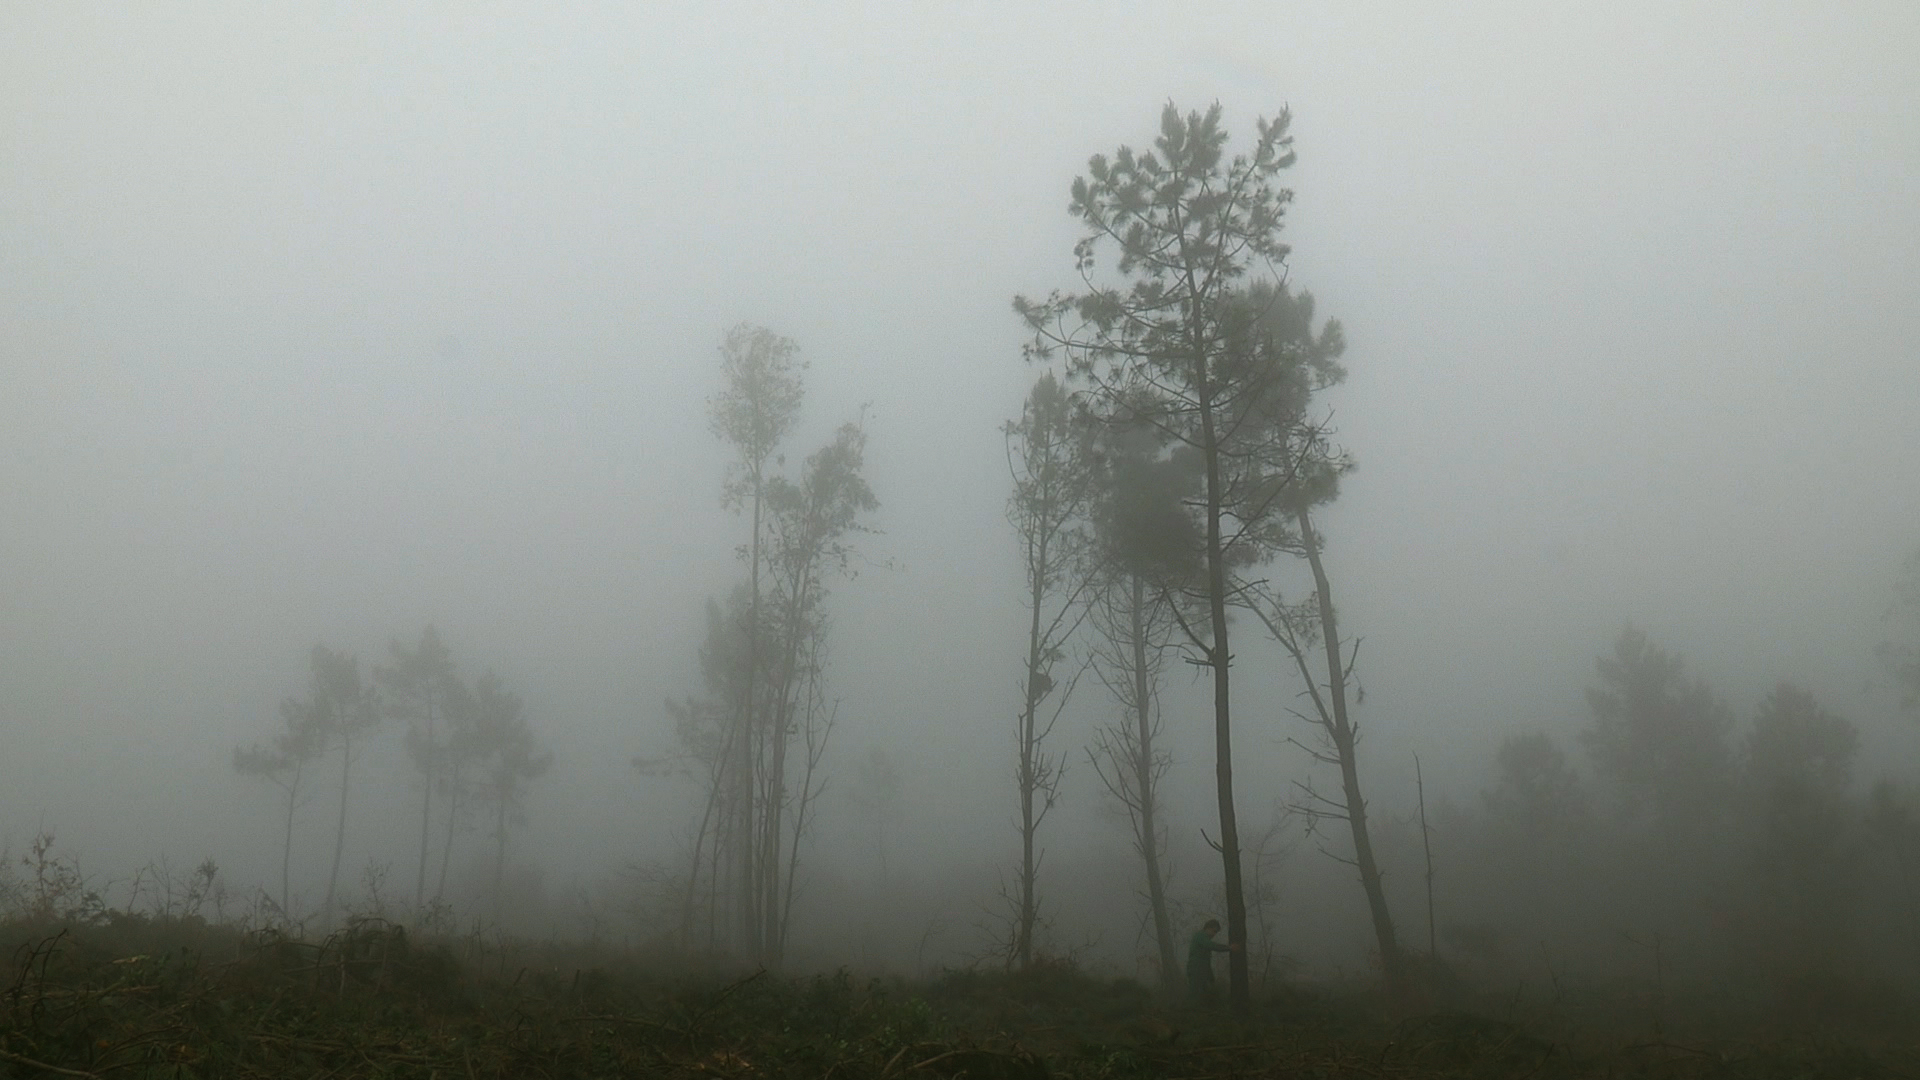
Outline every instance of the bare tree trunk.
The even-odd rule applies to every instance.
[[[510,801],[503,792],[497,809],[496,830],[496,857],[493,878],[492,892],[494,912],[494,920],[497,928],[502,918],[504,907],[504,897],[503,893],[505,856],[507,841],[507,819]]]
[[[1160,961],[1162,990],[1170,991],[1178,987],[1179,973],[1178,961],[1160,864],[1160,843],[1157,816],[1157,778],[1154,772],[1152,701],[1147,651],[1145,609],[1147,601],[1145,583],[1139,575],[1131,575],[1130,623],[1137,745],[1134,757],[1135,785],[1138,796],[1138,839],[1147,879],[1148,893]]]
[[[761,634],[761,574],[764,501],[762,463],[752,462],[753,533],[749,548],[750,570],[749,619],[745,679],[745,699],[738,750],[741,806],[736,807],[740,829],[737,857],[739,877],[736,888],[740,906],[741,944],[749,963],[759,963],[762,958],[761,927],[757,915],[758,883],[756,873],[755,755],[753,746],[759,690],[758,651]]]
[[[1229,952],[1229,1000],[1233,1013],[1244,1016],[1250,1011],[1250,982],[1246,942],[1247,918],[1233,787],[1230,706],[1230,650],[1227,614],[1227,576],[1221,519],[1223,495],[1219,443],[1215,429],[1211,384],[1203,345],[1196,341],[1197,386],[1206,474],[1206,545],[1211,641],[1204,654],[1213,674],[1215,715],[1216,779],[1220,834],[1217,846],[1222,857],[1229,943],[1242,946]],[[1198,311],[1193,313],[1192,332],[1198,334]]]
[[[342,733],[342,764],[339,811],[336,834],[336,847],[334,852],[324,910],[323,920],[330,923],[333,917],[338,877],[343,856],[348,800],[350,768],[351,760],[350,737]]]
[[[1039,783],[1036,738],[1040,680],[1042,676],[1041,635],[1041,611],[1044,600],[1047,545],[1043,536],[1038,542],[1038,572],[1031,575],[1029,649],[1024,687],[1024,708],[1018,721],[1019,757],[1017,778],[1020,798],[1022,858],[1018,882],[1018,907],[1011,961],[1021,970],[1032,964],[1034,930],[1038,915],[1036,847],[1035,840],[1037,825],[1035,798]]]
[[[1429,937],[1428,959],[1432,961],[1437,955],[1436,926],[1434,892],[1434,871],[1429,829],[1424,798],[1424,784],[1419,757],[1415,754],[1417,792],[1425,865],[1426,902]]]
[[[693,942],[693,930],[697,905],[697,892],[704,847],[713,823],[714,812],[720,797],[720,786],[727,749],[723,748],[720,760],[711,769],[707,798],[693,848],[691,863],[684,900],[680,935],[683,947],[691,949]]]
[[[283,918],[291,920],[290,895],[290,860],[294,818],[300,781],[302,777],[303,765],[300,759],[294,758],[294,773],[289,780],[287,806],[285,820],[281,876],[282,882],[280,906]]]
[[[419,842],[420,848],[414,905],[416,910],[422,906],[425,898],[425,884],[430,852],[431,795],[438,764],[435,744],[434,705],[432,698],[433,691],[429,687],[424,705],[426,746],[423,771],[423,798]]]
[[[441,901],[444,897],[445,886],[448,873],[461,793],[461,766],[456,758],[450,779],[449,802],[447,813],[447,824],[443,848],[442,860],[434,895],[435,902]]]
[[[1355,849],[1355,858],[1369,906],[1384,974],[1398,990],[1404,977],[1404,966],[1370,838],[1366,804],[1362,794],[1357,769],[1355,733],[1347,710],[1347,670],[1343,663],[1329,581],[1321,559],[1318,539],[1312,528],[1308,512],[1303,506],[1296,512],[1302,543],[1315,580],[1322,639],[1328,668],[1328,691],[1332,722],[1330,730],[1341,772],[1346,815]]]
[[[788,861],[778,936],[783,950],[787,936],[795,894],[800,843],[814,798],[819,792],[815,787],[815,774],[835,722],[836,705],[822,724],[818,719],[818,691],[814,680],[817,676],[817,663],[810,662],[808,688],[806,692],[806,718],[803,729],[807,755],[788,850]]]
[[[782,660],[779,684],[773,703],[771,756],[768,769],[768,788],[764,814],[765,822],[761,860],[763,938],[767,963],[777,969],[783,958],[784,944],[785,906],[781,900],[782,887],[781,856],[786,795],[785,776],[789,731],[795,710],[793,695],[798,666],[803,602],[811,572],[803,572],[798,581],[791,583],[795,591],[785,608],[785,655]]]

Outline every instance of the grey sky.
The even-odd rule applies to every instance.
[[[561,755],[535,806],[534,832],[582,873],[663,844],[680,802],[633,779],[627,759],[666,747],[661,698],[693,688],[702,603],[730,582],[739,526],[717,506],[721,453],[704,420],[723,328],[750,319],[798,339],[812,365],[803,451],[870,402],[870,478],[884,505],[870,569],[839,590],[835,685],[846,701],[845,761],[878,742],[925,767],[918,798],[978,827],[977,849],[1011,842],[1003,808],[1018,659],[1018,600],[998,433],[1029,380],[1009,297],[1073,285],[1066,188],[1091,154],[1151,142],[1160,105],[1223,103],[1237,139],[1284,103],[1296,117],[1292,277],[1348,328],[1350,381],[1330,399],[1361,469],[1325,520],[1346,625],[1368,637],[1367,715],[1387,792],[1417,749],[1464,786],[1498,734],[1524,723],[1573,724],[1593,658],[1628,619],[1685,653],[1744,713],[1775,678],[1802,680],[1865,722],[1886,718],[1869,659],[1886,584],[1920,527],[1920,8],[1859,4],[190,5],[11,5],[0,29],[0,834],[18,843],[44,820],[108,867],[211,852],[263,877],[262,795],[230,775],[230,747],[265,730],[317,639],[373,659],[432,619],[465,663],[499,668]],[[1247,737],[1273,771],[1247,798],[1265,801],[1304,766],[1250,715]],[[1275,669],[1269,712],[1292,691]]]

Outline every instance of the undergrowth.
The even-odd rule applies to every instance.
[[[689,961],[556,945],[486,945],[472,939],[419,939],[397,924],[366,917],[317,942],[179,917],[108,915],[79,923],[28,917],[0,923],[0,1076],[439,1078],[652,1076],[880,1080],[1190,1077],[1410,1078],[1631,1077],[1707,1080],[1920,1076],[1913,1040],[1692,1040],[1626,1037],[1452,1009],[1399,1017],[1366,991],[1298,990],[1263,997],[1248,1020],[1166,1003],[1133,981],[1097,978],[1068,964],[1044,964],[1024,973],[962,971],[918,985],[834,974],[805,977],[691,971]]]

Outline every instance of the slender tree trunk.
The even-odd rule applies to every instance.
[[[301,762],[296,758],[293,776],[289,782],[283,846],[281,902],[282,917],[291,920],[290,897],[290,858],[294,819],[299,785],[303,768]]]
[[[795,893],[800,841],[807,823],[808,812],[815,792],[814,783],[815,771],[824,750],[825,734],[817,745],[814,736],[815,715],[813,710],[815,701],[814,673],[817,669],[810,655],[809,681],[806,693],[806,732],[807,758],[802,777],[802,789],[796,806],[789,846],[778,938],[783,950],[787,936]],[[831,717],[827,722],[830,731]]]
[[[324,919],[331,923],[333,916],[338,877],[343,857],[346,826],[351,758],[350,737],[342,733],[342,764],[339,808],[336,835],[336,843],[324,908]]]
[[[437,757],[433,693],[430,687],[424,702],[426,742],[423,772],[423,798],[419,842],[419,856],[414,905],[417,911],[423,904],[425,897],[425,884],[430,852],[431,795],[438,764]]]
[[[711,827],[715,808],[720,798],[720,785],[724,764],[724,749],[721,763],[714,768],[705,805],[693,848],[691,864],[684,900],[681,933],[682,945],[687,948],[692,948],[695,915],[697,908],[697,891],[704,847]]]
[[[447,822],[441,863],[434,898],[436,903],[443,899],[458,813],[461,791],[461,764],[456,760],[450,778],[449,803],[447,813]]]
[[[1151,706],[1152,702],[1147,653],[1145,609],[1147,602],[1145,584],[1140,575],[1131,575],[1130,627],[1137,734],[1135,785],[1139,803],[1138,827],[1139,845],[1146,872],[1149,898],[1159,956],[1162,989],[1170,992],[1177,987],[1179,969],[1161,869]]]
[[[1437,946],[1434,889],[1434,870],[1429,829],[1424,798],[1424,784],[1419,757],[1415,755],[1417,791],[1425,866],[1426,899],[1429,945],[1427,954],[1430,961],[1437,957]]]
[[[1029,649],[1025,685],[1025,706],[1018,722],[1019,744],[1018,780],[1021,808],[1022,859],[1018,887],[1018,909],[1012,960],[1019,969],[1027,969],[1032,963],[1034,929],[1037,921],[1036,809],[1035,798],[1039,782],[1036,739],[1038,706],[1040,701],[1039,682],[1042,672],[1041,639],[1041,610],[1044,602],[1048,552],[1044,534],[1038,541],[1031,560]]]
[[[1330,705],[1334,721],[1332,735],[1341,770],[1345,807],[1355,851],[1355,857],[1370,910],[1384,974],[1396,989],[1401,988],[1404,967],[1368,828],[1367,811],[1358,776],[1354,732],[1347,709],[1346,678],[1329,581],[1307,510],[1302,506],[1296,515],[1305,552],[1314,576],[1322,638],[1328,667]]]
[[[493,878],[492,892],[495,924],[498,926],[503,915],[504,905],[503,889],[505,857],[507,842],[507,818],[510,800],[506,792],[502,791],[498,800],[496,827],[496,857]]]
[[[1212,642],[1205,656],[1212,669],[1214,684],[1217,795],[1221,835],[1218,844],[1222,858],[1229,943],[1240,946],[1229,953],[1229,998],[1232,1011],[1244,1017],[1250,1010],[1250,982],[1246,949],[1247,918],[1233,789],[1230,706],[1230,649],[1227,616],[1227,577],[1221,519],[1223,496],[1220,457],[1206,356],[1196,341],[1197,385],[1207,486],[1206,529],[1208,587]],[[1193,325],[1198,328],[1196,311]]]
[[[771,754],[769,763],[761,871],[762,875],[762,936],[766,961],[776,969],[784,956],[784,906],[781,901],[782,880],[781,865],[785,803],[785,768],[788,751],[789,730],[795,710],[793,697],[798,665],[799,634],[804,613],[800,601],[790,599],[786,606],[784,651],[777,692],[772,704]],[[794,586],[797,597],[803,597],[811,574],[803,572]]]
[[[759,692],[758,651],[761,633],[761,577],[763,509],[763,462],[752,462],[753,512],[753,535],[749,546],[750,560],[749,620],[745,680],[746,689],[738,763],[741,776],[741,804],[738,808],[740,835],[737,854],[740,879],[736,884],[743,949],[749,962],[757,964],[763,959],[760,922],[757,916],[758,883],[756,865],[754,749],[753,741]]]
[[[779,968],[783,945],[779,935],[780,917],[779,897],[781,882],[780,868],[785,791],[784,772],[787,750],[786,719],[784,707],[778,707],[774,715],[775,725],[771,758],[768,768],[763,849],[760,860],[763,958],[769,967]]]

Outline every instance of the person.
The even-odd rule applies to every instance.
[[[1190,999],[1197,1003],[1210,1003],[1214,998],[1215,983],[1212,966],[1212,953],[1238,951],[1239,943],[1223,944],[1212,940],[1222,927],[1218,920],[1209,919],[1191,936],[1186,971]]]

